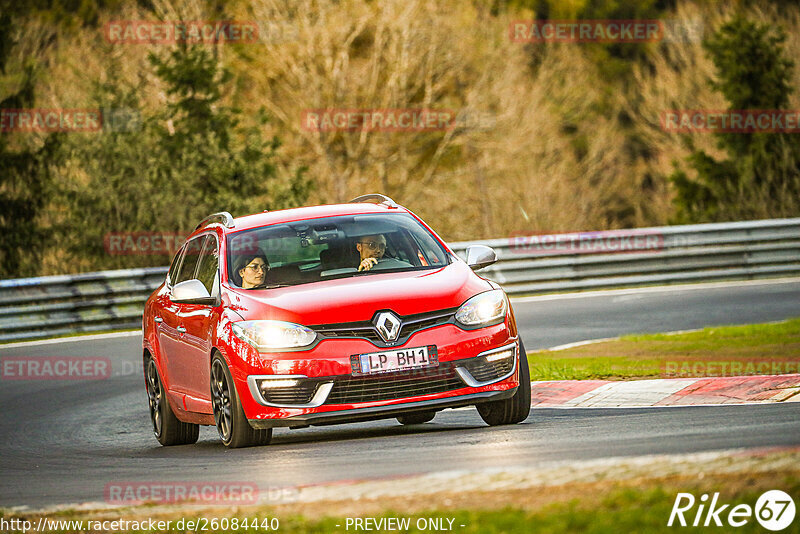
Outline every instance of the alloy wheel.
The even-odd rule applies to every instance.
[[[154,361],[150,358],[147,370],[147,391],[149,399],[150,414],[154,433],[157,438],[161,436],[162,428],[162,418],[161,405],[163,397],[163,392],[157,371],[156,365]]]
[[[219,434],[223,441],[227,443],[231,439],[232,407],[230,389],[223,364],[219,360],[215,360],[212,367],[211,385],[214,416]]]

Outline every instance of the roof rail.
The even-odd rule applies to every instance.
[[[357,203],[368,202],[372,203],[383,204],[390,208],[397,208],[399,207],[392,199],[387,196],[380,194],[375,193],[360,196],[353,199],[348,202],[351,203]]]
[[[234,227],[234,221],[232,215],[228,212],[219,212],[210,215],[205,218],[199,223],[195,229],[195,231],[205,226],[215,223],[219,223],[224,225],[225,227],[230,228]]]

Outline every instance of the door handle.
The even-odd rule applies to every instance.
[[[163,322],[163,318],[159,317],[155,317],[154,320],[154,322],[159,324]]]
[[[177,329],[177,331],[181,333],[185,333],[186,332],[186,328],[182,326],[178,326]]]

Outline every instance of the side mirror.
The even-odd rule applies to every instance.
[[[203,283],[197,279],[191,279],[179,283],[173,286],[172,291],[172,301],[179,303],[198,304],[215,304],[216,298],[210,295]]]
[[[479,270],[494,264],[498,259],[495,251],[491,248],[484,245],[472,245],[466,248],[466,262],[473,271]]]

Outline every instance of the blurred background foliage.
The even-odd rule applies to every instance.
[[[717,1],[707,0],[386,0],[137,0],[0,0],[0,108],[100,108],[117,113],[116,127],[90,133],[0,133],[0,277],[12,277],[167,264],[167,256],[114,256],[105,252],[103,237],[112,232],[189,232],[206,214],[224,209],[237,215],[314,203],[340,202],[366,192],[383,192],[421,215],[447,240],[492,238],[521,233],[613,229],[669,224],[800,215],[800,147],[797,134],[676,134],[661,129],[661,113],[674,109],[797,109],[800,75],[791,58],[800,57],[800,7],[795,0]],[[695,30],[682,38],[635,44],[523,44],[509,40],[510,22],[533,19],[656,19],[681,23]],[[262,26],[260,43],[182,44],[111,44],[104,38],[104,26],[111,20],[255,20]],[[460,113],[456,128],[441,132],[311,132],[300,126],[303,110],[325,108],[408,108],[452,109]]]

